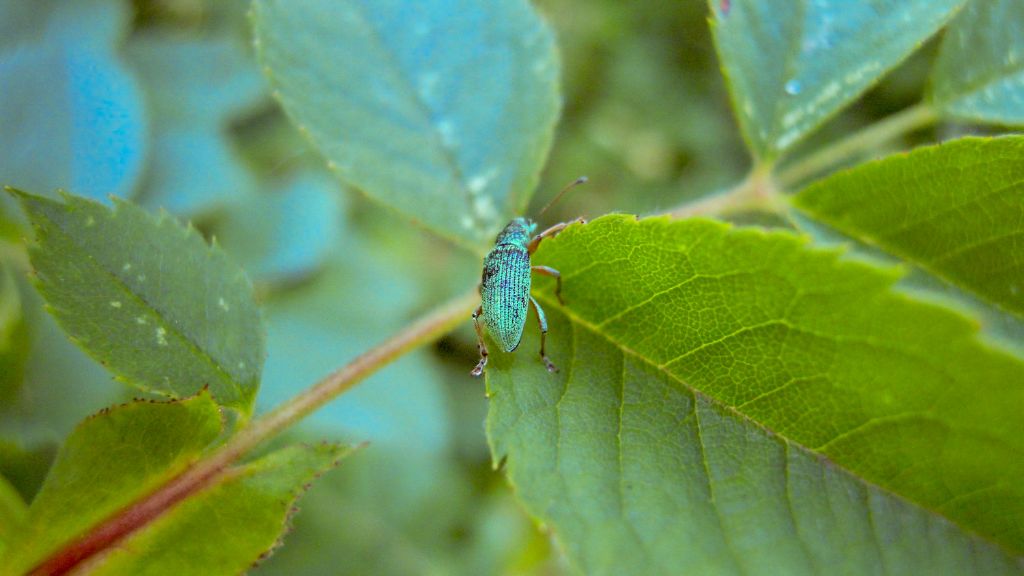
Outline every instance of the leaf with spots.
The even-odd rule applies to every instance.
[[[945,35],[933,70],[929,96],[932,103],[942,112],[955,118],[1006,125],[1024,125],[1024,4],[1016,0],[985,0],[969,2],[962,12],[951,24]]]
[[[536,294],[547,310],[550,326],[548,353],[562,371],[549,375],[536,356],[537,336],[529,329],[517,354],[492,353],[487,382],[491,397],[488,432],[495,462],[505,460],[509,478],[529,510],[551,527],[573,561],[588,574],[1021,573],[1024,542],[1024,465],[1020,415],[1024,409],[1024,361],[984,344],[971,321],[946,308],[920,302],[891,289],[897,273],[844,259],[839,252],[817,250],[790,233],[730,229],[722,223],[608,216],[570,229],[541,245],[534,260],[563,272],[565,307],[558,306],[550,279],[540,279]]]
[[[851,236],[878,247],[923,268],[1019,316],[1024,317],[1024,137],[1008,136],[999,138],[964,138],[865,164],[813,184],[795,197],[795,204],[810,215]]]
[[[477,250],[513,215],[524,210],[549,147],[558,110],[557,61],[552,34],[525,0],[434,0],[417,2],[348,0],[258,0],[252,10],[258,55],[285,110],[323,155],[339,178],[376,200],[437,233]]]
[[[0,576],[21,574],[38,567],[41,573],[58,573],[86,562],[90,574],[240,574],[278,543],[296,499],[311,480],[333,466],[348,450],[333,444],[286,447],[252,462],[238,464],[192,488],[149,507],[134,507],[135,503],[200,459],[205,451],[223,432],[220,409],[206,392],[191,398],[163,403],[139,401],[102,412],[81,423],[66,440],[42,488],[30,507],[23,527],[12,540],[5,557],[0,558]]]
[[[71,338],[123,381],[148,391],[181,398],[208,386],[219,403],[250,413],[258,386],[264,357],[264,332],[248,278],[217,248],[208,246],[194,230],[184,228],[167,215],[152,217],[133,205],[116,200],[114,210],[95,202],[66,194],[63,203],[15,191],[36,231],[37,244],[30,253],[40,289],[51,311]]]
[[[966,0],[881,0],[869,2],[850,2],[846,0],[712,0],[712,30],[737,117],[748,144],[757,156],[770,160],[815,129],[873,85],[945,24]]]

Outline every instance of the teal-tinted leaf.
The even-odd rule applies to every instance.
[[[129,61],[139,76],[150,105],[153,125],[151,140],[154,152],[144,183],[143,201],[149,206],[165,208],[179,214],[192,214],[210,210],[255,189],[254,179],[233,149],[226,134],[229,122],[264,99],[263,82],[255,63],[239,43],[224,37],[183,40],[160,34],[151,33],[133,38],[126,50]]]
[[[267,304],[268,344],[269,353],[259,403],[266,410],[293,396],[299,387],[318,380],[367,349],[368,343],[382,341],[405,325],[416,309],[417,283],[383,251],[379,251],[354,235],[347,235],[320,275],[307,284],[272,299]],[[397,362],[386,367],[358,387],[310,416],[307,421],[314,429],[369,440],[375,444],[434,454],[442,452],[449,442],[447,415],[440,379],[426,352],[421,350],[407,355]]]
[[[123,2],[90,0],[85,2],[55,2],[31,4],[40,14],[29,17],[16,8],[6,7],[16,21],[37,25],[14,35],[14,39],[0,44],[0,137],[5,143],[5,152],[0,157],[0,172],[5,184],[46,191],[63,188],[101,200],[109,195],[130,196],[141,173],[145,151],[144,134],[146,129],[141,98],[134,79],[115,54],[113,43],[127,20]]]
[[[88,200],[66,195],[63,203],[17,192],[36,230],[38,245],[30,254],[39,279],[39,288],[60,324],[83,348],[126,382],[153,392],[181,397],[208,386],[220,403],[248,412],[257,389],[263,360],[263,333],[259,313],[252,299],[251,285],[240,269],[229,262],[221,250],[207,246],[197,232],[183,228],[166,215],[155,219],[131,204],[119,202],[113,210]]]
[[[0,261],[0,402],[8,403],[21,384],[24,372],[24,366],[29,347],[27,330],[22,311],[22,305],[17,286],[11,273],[3,261]]]
[[[884,0],[869,2],[790,0],[714,0],[712,25],[717,50],[728,82],[735,111],[747,142],[757,156],[771,159],[811,131],[870,87],[938,30],[966,0]]]
[[[233,575],[242,573],[274,549],[287,529],[287,520],[295,510],[295,503],[310,482],[334,466],[349,450],[331,443],[314,446],[292,446],[281,449],[253,462],[236,467],[221,482],[198,493],[126,539],[98,562],[92,574],[103,575],[158,575],[181,576]]]
[[[944,37],[932,76],[930,99],[940,111],[950,116],[975,121],[1017,125],[1024,124],[1024,4],[1016,0],[976,0],[968,3],[963,11],[951,24]]]
[[[524,209],[548,149],[557,112],[557,61],[551,34],[525,0],[468,1],[462,0],[435,0],[413,3],[394,1],[259,0],[252,5],[258,53],[286,111],[315,144],[341,179],[409,218],[446,237],[479,249],[511,215]]]
[[[228,211],[216,229],[216,237],[225,250],[240,264],[255,281],[279,281],[299,278],[317,269],[338,245],[340,239],[341,213],[339,185],[325,173],[309,171],[292,176],[275,190],[242,199]]]
[[[220,411],[208,394],[202,393],[192,398],[167,403],[135,402],[101,413],[82,422],[64,443],[42,489],[32,502],[26,526],[11,543],[6,556],[0,559],[0,575],[21,574],[34,567],[57,549],[183,470],[222,432]]]
[[[993,139],[966,138],[929,147],[856,167],[811,185],[795,197],[795,204],[810,215],[845,233],[922,267],[969,291],[1017,315],[1024,316],[1024,137],[1010,136]]]
[[[1024,487],[1011,479],[1024,477],[1019,415],[1024,409],[1024,362],[981,343],[974,324],[951,311],[910,299],[889,289],[897,275],[840,258],[837,253],[812,250],[791,234],[731,229],[719,223],[612,216],[572,228],[540,246],[534,260],[562,271],[566,308],[558,308],[546,279],[540,296],[549,316],[548,352],[562,372],[549,375],[537,357],[535,329],[515,354],[493,353],[488,385],[492,394],[488,428],[496,462],[507,456],[508,475],[531,512],[550,524],[573,560],[589,573],[625,574],[676,573],[1004,573],[1022,569],[992,541],[1018,553],[1024,549]]]

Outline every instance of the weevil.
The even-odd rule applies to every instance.
[[[543,239],[555,236],[573,222],[585,223],[583,218],[556,224],[535,235],[537,224],[528,217],[516,217],[497,236],[494,247],[484,258],[480,289],[481,303],[473,313],[472,317],[477,335],[480,360],[470,374],[481,376],[488,361],[488,351],[484,338],[484,331],[480,322],[481,316],[488,331],[505,352],[512,352],[519,346],[527,317],[528,307],[532,306],[537,317],[540,333],[540,355],[548,372],[557,372],[557,368],[546,355],[545,342],[548,326],[546,317],[542,307],[531,294],[531,275],[535,272],[555,278],[556,282],[555,294],[560,303],[564,304],[561,294],[562,282],[560,273],[549,266],[532,266],[530,258]],[[570,189],[587,181],[586,177],[581,177],[564,188],[541,211],[538,216],[542,214]]]

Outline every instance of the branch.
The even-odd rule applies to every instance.
[[[783,188],[787,189],[821,173],[857,155],[874,149],[883,143],[913,131],[927,126],[935,122],[937,118],[935,111],[926,104],[920,103],[872,124],[796,162],[778,173],[777,180]]]
[[[128,536],[157,519],[178,503],[208,487],[215,485],[233,470],[230,466],[254,448],[275,436],[397,358],[419,346],[432,341],[468,319],[479,298],[475,289],[448,302],[403,330],[265,415],[255,420],[221,447],[156,489],[95,526],[87,533],[63,546],[31,571],[32,575],[51,575],[64,574],[109,549]]]

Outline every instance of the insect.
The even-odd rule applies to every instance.
[[[540,355],[548,372],[556,372],[557,368],[545,354],[545,340],[548,329],[545,313],[540,305],[531,295],[531,271],[556,278],[555,296],[564,304],[561,295],[562,282],[560,273],[555,269],[545,266],[531,266],[530,257],[543,239],[555,236],[573,222],[585,223],[583,218],[554,225],[535,235],[537,225],[533,220],[523,217],[516,217],[497,236],[494,247],[484,259],[480,291],[482,304],[473,312],[472,317],[478,338],[479,362],[470,374],[480,377],[488,361],[488,352],[480,320],[482,316],[486,329],[506,352],[512,352],[518,347],[523,333],[529,306],[532,306],[537,316],[541,336]],[[561,190],[541,211],[538,216],[542,214],[572,188],[587,181],[586,177],[580,177]]]

